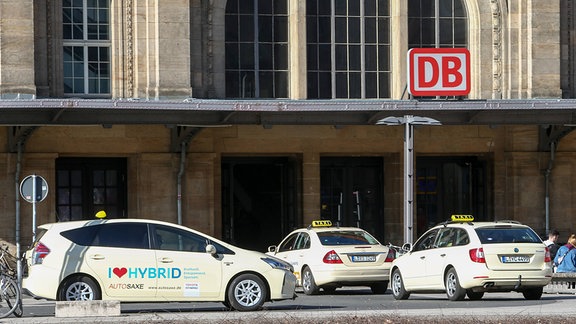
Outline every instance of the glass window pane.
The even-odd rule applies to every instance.
[[[336,98],[348,98],[348,74],[346,73],[338,72],[340,73],[336,73],[336,92],[335,94]]]
[[[388,18],[378,18],[378,42],[381,44],[390,44],[390,31],[389,33],[390,19]]]
[[[454,0],[454,17],[458,17],[465,18],[467,17],[465,6],[462,0]]]
[[[288,14],[288,0],[274,0],[274,14],[279,15],[277,14],[286,15]],[[260,0],[260,2],[266,2],[271,0]]]
[[[376,43],[376,36],[378,31],[376,25],[376,19],[374,18],[366,18],[365,21],[365,43],[370,44]]]
[[[347,19],[345,18],[341,18],[341,17],[335,19],[335,27],[334,25],[335,33],[335,42],[338,43],[346,43],[347,41],[347,31],[348,33],[347,26]]]
[[[439,0],[439,17],[452,17],[452,1],[454,0]]]
[[[238,12],[241,14],[253,14],[254,10],[254,0],[233,0],[238,2]]]
[[[325,73],[320,73],[318,74],[319,78],[318,82],[319,88],[319,98],[324,99],[332,99],[332,80],[331,73],[327,72],[323,72]]]
[[[349,98],[362,98],[362,87],[361,89],[362,84],[361,80],[362,76],[361,73],[357,72],[351,72],[349,75]]]
[[[378,12],[379,16],[390,16],[390,3],[389,5],[390,0],[379,0],[378,3]]]
[[[237,45],[239,45],[236,43],[226,43],[225,48],[226,53],[225,57],[225,61],[226,69],[239,69],[239,53]]]
[[[452,47],[453,44],[453,40],[452,19],[440,19],[439,21],[439,25],[440,31],[439,36],[440,45],[444,47]]]
[[[349,58],[349,70],[361,71],[361,64],[362,60],[361,53],[361,46],[357,45],[351,45],[348,47],[349,53],[348,52]]]
[[[308,73],[307,74],[307,94],[309,99],[318,99],[318,74],[314,72],[310,72]]]
[[[254,40],[254,18],[255,17],[251,16],[244,15],[239,17],[239,39],[240,41],[249,42],[253,42]]]
[[[262,15],[263,14],[269,14],[269,15],[273,13],[272,8],[272,6],[273,2],[269,0],[259,0],[258,3],[258,13]]]
[[[365,48],[365,67],[366,71],[377,71],[378,66],[377,64],[378,60],[377,51],[377,47],[373,45],[367,45]]]
[[[240,45],[240,68],[243,69],[254,69],[254,47],[253,43],[243,43],[241,44]]]
[[[339,45],[335,46],[335,57],[336,69],[337,71],[346,70],[348,69],[348,59],[347,46],[343,45]]]
[[[265,70],[272,70],[273,68],[273,53],[272,44],[260,44],[259,47],[259,59],[260,69]]]
[[[320,17],[318,20],[318,42],[321,43],[330,43],[331,41],[331,21],[329,17]]]
[[[378,93],[377,88],[378,90],[378,84],[377,73],[370,72],[365,73],[366,90],[365,97],[368,98],[378,98]]]
[[[274,41],[277,42],[288,42],[288,17],[286,16],[277,16],[275,17],[274,18]]]
[[[307,47],[307,70],[311,71],[314,70],[318,70],[318,68],[317,47],[316,45],[309,44]]]
[[[348,0],[348,16],[360,16],[360,1],[354,0]]]
[[[274,77],[275,77],[274,81],[275,87],[275,93],[274,97],[277,98],[288,98],[288,72],[275,72]]]
[[[259,74],[260,86],[260,97],[263,98],[273,98],[274,96],[274,84],[273,79],[274,77],[272,72],[262,72]]]
[[[334,0],[335,10],[335,15],[344,16],[348,15],[347,14],[347,0]],[[327,2],[329,5],[330,1],[329,1],[324,1]]]
[[[259,41],[262,42],[272,42],[273,40],[272,16],[259,16],[258,29],[259,35],[258,33]]]
[[[351,43],[361,43],[360,26],[361,22],[359,18],[349,18],[348,21],[348,42]]]
[[[286,44],[276,44],[274,47],[274,69],[277,70],[287,70],[288,68],[288,45]]]
[[[319,70],[326,71],[330,71],[332,68],[331,47],[328,43],[328,45],[319,45]]]

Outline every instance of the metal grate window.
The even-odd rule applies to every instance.
[[[228,0],[226,7],[225,35],[226,61],[226,96],[234,98],[287,98],[289,85],[288,60],[288,0]]]
[[[468,23],[466,9],[463,0],[410,0],[409,4],[408,19],[409,48],[466,48],[468,43],[467,38],[467,27]]]
[[[313,99],[352,98],[390,98],[390,25],[389,0],[368,0],[364,1],[350,0],[307,0],[307,39],[308,98]]]
[[[86,95],[108,97],[111,91],[110,66],[110,41],[109,0],[64,0],[62,4],[63,22],[63,57],[64,79],[64,94],[70,96]]]

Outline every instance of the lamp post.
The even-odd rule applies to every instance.
[[[413,213],[414,191],[414,172],[413,125],[442,125],[439,121],[432,118],[407,115],[401,117],[388,117],[378,120],[376,124],[379,125],[405,125],[404,150],[404,205],[403,209],[404,219],[404,243],[413,243]]]

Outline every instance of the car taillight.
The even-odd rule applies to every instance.
[[[484,253],[483,248],[477,248],[469,250],[470,259],[474,262],[479,263],[486,263],[485,257]]]
[[[543,261],[547,262],[551,262],[552,260],[551,261],[551,256],[550,251],[548,247],[545,247],[545,260]]]
[[[395,250],[391,249],[390,248],[386,258],[384,262],[391,262],[396,258],[396,254]]]
[[[42,243],[38,241],[38,244],[34,247],[31,258],[31,263],[32,265],[37,264],[41,264],[46,256],[50,253],[50,249]]]
[[[342,261],[338,255],[334,250],[331,250],[324,256],[323,261],[324,263],[333,264],[338,264],[342,263]]]

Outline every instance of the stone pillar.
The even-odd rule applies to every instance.
[[[149,0],[147,1],[135,1],[133,11],[135,40],[135,76],[136,96],[141,98],[150,99],[183,98],[191,96],[190,45],[190,0]]]
[[[34,65],[34,0],[2,0],[0,6],[0,98],[9,98],[18,94],[36,95]]]
[[[392,0],[390,8],[391,24],[391,51],[390,53],[392,61],[391,86],[392,84],[391,95],[392,99],[408,99],[407,84],[407,66],[408,36],[408,25],[407,21],[408,1],[404,0]],[[405,97],[401,98],[405,90],[406,88]]]
[[[289,35],[290,87],[290,99],[307,99],[307,49],[306,26],[306,2],[298,0],[289,0]]]

